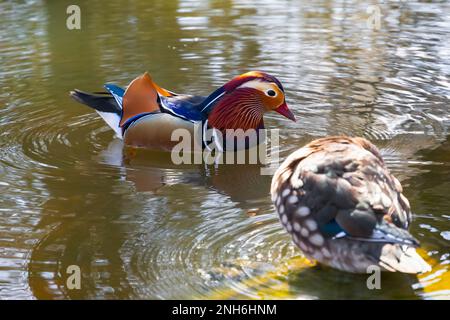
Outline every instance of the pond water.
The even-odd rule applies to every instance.
[[[1,1],[0,5],[0,235],[0,299],[113,299],[211,298],[374,299],[427,299],[450,298],[450,4],[407,1],[295,1],[281,0],[205,1],[178,0],[77,2],[81,9],[81,30],[66,29],[66,7],[74,1]],[[124,85],[147,70],[160,85],[176,92],[208,94],[235,75],[251,70],[263,70],[277,76],[286,88],[288,104],[299,120],[292,123],[275,114],[266,116],[266,127],[280,129],[281,158],[313,139],[338,134],[365,136],[378,146],[390,169],[401,181],[415,213],[411,231],[423,244],[422,254],[433,267],[431,272],[417,277],[398,274],[382,274],[382,290],[367,290],[365,275],[353,275],[311,265],[294,246],[278,220],[269,197],[270,176],[261,176],[258,166],[230,165],[211,168],[200,165],[173,166],[166,154],[137,151],[129,158],[111,131],[93,111],[71,100],[67,93],[73,88],[98,91],[106,81]],[[67,266],[78,265],[82,270],[81,291],[66,288]],[[368,10],[382,13],[379,28],[367,25]]]

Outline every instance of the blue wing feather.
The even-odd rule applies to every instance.
[[[122,110],[123,107],[123,98],[125,91],[124,89],[120,87],[113,84],[105,84],[104,86],[111,94],[114,98]]]
[[[342,232],[345,232],[334,219],[333,220],[324,225],[320,226],[320,230],[327,236],[329,237],[333,237]]]
[[[163,112],[171,113],[175,116],[179,117],[188,121],[195,122],[202,121],[206,119],[207,115],[200,110],[198,102],[204,101],[204,97],[194,96],[183,96],[179,95],[174,97],[164,97],[160,96],[160,105]]]
[[[193,122],[203,121],[207,119],[207,115],[215,101],[219,98],[220,91],[218,90],[208,97],[187,95],[176,95],[167,97],[159,96],[159,102],[162,113],[163,112],[169,113],[177,117]],[[123,97],[125,93],[124,89],[113,84],[105,84],[104,86],[112,95],[119,106],[123,109]],[[204,108],[206,104],[207,108]]]
[[[371,236],[366,238],[354,237],[350,236],[333,218],[333,220],[324,225],[320,226],[320,230],[327,236],[336,239],[346,237],[357,240],[371,242],[378,242],[397,243],[409,245],[418,246],[420,243],[405,230],[394,226],[394,225],[387,223],[383,220],[379,223],[375,227]]]
[[[208,115],[222,96],[226,93],[224,88],[220,87],[207,97],[181,95],[169,97],[160,97],[161,107],[164,111],[174,114],[174,115],[193,122],[199,121],[203,121],[207,119]]]

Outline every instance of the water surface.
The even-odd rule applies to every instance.
[[[152,299],[175,298],[244,298],[429,299],[450,297],[450,133],[450,4],[446,2],[308,1],[269,0],[221,1],[79,1],[82,17],[81,30],[66,30],[66,10],[71,1],[41,1],[9,1],[0,3],[0,224],[0,299],[52,299],[77,298],[98,299],[123,298]],[[99,90],[105,81],[125,85],[136,76],[148,70],[160,85],[177,92],[207,94],[235,75],[254,69],[272,73],[282,81],[287,93],[287,101],[299,120],[294,124],[274,114],[266,117],[266,127],[281,129],[281,158],[315,138],[338,134],[365,136],[379,147],[390,169],[401,181],[415,213],[411,232],[420,240],[433,270],[419,278],[395,274],[382,275],[382,290],[367,290],[365,277],[312,266],[297,251],[279,222],[268,195],[271,176],[260,176],[259,166],[173,166],[166,155],[140,151],[129,158],[111,131],[94,112],[68,98],[69,89]],[[68,265],[79,265],[82,271],[82,290],[68,290],[65,284]],[[379,31],[367,27],[369,4],[378,5],[382,14]]]

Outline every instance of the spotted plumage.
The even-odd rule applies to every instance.
[[[345,271],[357,273],[365,273],[370,265],[375,265],[386,271],[396,271],[408,273],[418,273],[428,271],[430,267],[414,250],[420,244],[407,230],[411,221],[411,212],[408,200],[402,193],[401,184],[388,170],[377,148],[364,138],[330,137],[313,141],[290,155],[276,172],[272,180],[271,195],[282,224],[292,236],[294,242],[306,256],[326,265]]]

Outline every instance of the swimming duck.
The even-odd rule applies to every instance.
[[[94,109],[127,145],[159,150],[170,151],[178,141],[172,141],[171,136],[175,129],[183,128],[194,134],[194,124],[201,124],[203,129],[214,128],[225,134],[226,129],[260,129],[264,128],[263,114],[273,110],[295,122],[295,117],[286,105],[283,86],[274,76],[258,71],[252,71],[235,77],[207,97],[178,94],[160,87],[152,79],[148,73],[143,74],[132,81],[126,89],[110,84],[104,85],[108,92],[87,93],[76,89],[70,93],[75,100]]]
[[[315,140],[291,154],[277,170],[272,180],[271,195],[282,224],[291,235],[294,242],[307,257],[334,268],[353,273],[366,273],[369,266],[377,266],[383,271],[410,273],[414,274],[430,271],[430,267],[418,254],[415,249],[420,244],[407,230],[411,221],[411,212],[408,200],[402,193],[402,185],[387,169],[377,148],[365,139],[340,136]]]

